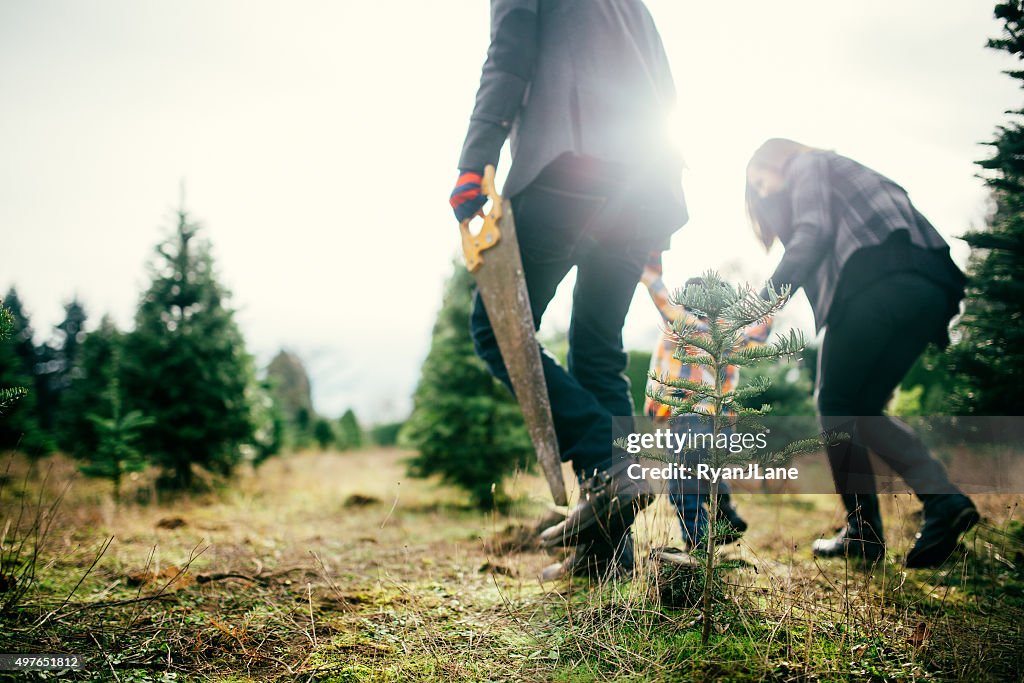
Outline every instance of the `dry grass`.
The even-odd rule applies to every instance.
[[[507,487],[521,502],[506,516],[469,510],[458,492],[404,476],[401,450],[369,450],[352,453],[303,453],[268,462],[258,473],[242,472],[233,486],[156,505],[112,505],[105,485],[74,476],[71,462],[53,457],[27,487],[19,487],[25,464],[16,461],[0,494],[0,527],[22,510],[43,507],[71,480],[38,557],[34,584],[0,631],[0,651],[76,652],[89,658],[88,680],[231,680],[403,681],[408,680],[711,680],[830,680],[1015,679],[1024,663],[1024,547],[1019,532],[1019,499],[979,497],[988,524],[968,537],[971,553],[937,571],[904,572],[897,561],[912,541],[917,506],[905,495],[884,499],[891,561],[870,574],[840,561],[816,563],[808,551],[812,538],[829,532],[842,521],[835,496],[735,495],[752,528],[742,545],[727,548],[719,631],[708,648],[700,648],[698,611],[662,603],[664,594],[686,592],[686,579],[644,563],[634,581],[594,586],[578,582],[541,586],[535,576],[552,558],[534,547],[527,532],[545,511],[543,480],[525,475]],[[667,501],[660,500],[637,524],[638,548],[673,543],[679,534]],[[144,492],[148,479],[134,482]]]

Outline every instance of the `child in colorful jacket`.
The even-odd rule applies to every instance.
[[[652,252],[641,277],[665,324],[661,337],[652,355],[650,370],[657,376],[671,380],[682,379],[714,386],[715,379],[711,369],[701,365],[691,364],[674,357],[678,344],[672,330],[672,325],[678,321],[685,321],[696,326],[699,331],[707,331],[707,319],[693,314],[670,301],[669,293],[662,279],[661,252]],[[708,523],[708,499],[707,484],[696,480],[683,480],[673,479],[668,481],[670,498],[679,518],[684,543],[688,549],[699,547],[704,541]],[[657,424],[668,423],[673,430],[688,430],[695,434],[708,429],[708,425],[694,415],[672,418],[671,407],[649,397],[663,388],[657,381],[649,378],[643,412]],[[747,524],[738,514],[732,502],[729,485],[725,481],[719,483],[718,519],[727,523],[731,528],[725,535],[718,538],[720,543],[734,543],[747,528]],[[743,329],[741,343],[735,350],[764,345],[772,327],[769,319]],[[739,367],[730,364],[724,371],[722,391],[730,391],[738,385]],[[705,413],[713,413],[713,406],[703,402],[694,407]],[[686,390],[667,388],[676,398],[685,398]],[[698,452],[686,455],[688,460],[699,461],[704,455]],[[691,278],[685,285],[702,284],[702,278]]]

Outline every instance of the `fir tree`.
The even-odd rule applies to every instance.
[[[526,465],[533,449],[517,403],[509,391],[491,376],[481,360],[475,355],[469,327],[473,280],[463,265],[456,263],[454,275],[447,282],[442,306],[434,326],[430,350],[421,370],[421,377],[414,396],[414,410],[402,430],[401,440],[415,447],[419,452],[410,462],[410,471],[417,476],[440,475],[445,481],[459,486],[469,492],[476,504],[485,508],[492,507],[501,499],[501,482],[505,476]]]
[[[315,413],[312,401],[311,382],[300,356],[282,348],[267,367],[266,375],[271,384],[271,390],[275,402],[279,407],[285,419],[287,439],[290,448],[303,448],[308,446],[311,442]]]
[[[804,347],[800,363],[794,363],[787,359],[780,359],[757,370],[768,380],[764,392],[758,396],[758,400],[770,406],[770,414],[784,419],[773,420],[771,430],[766,439],[768,449],[772,451],[782,450],[791,443],[817,431],[818,426],[809,369],[806,365],[808,347]]]
[[[242,446],[251,443],[254,434],[252,390],[255,385],[254,365],[227,302],[228,294],[216,278],[209,243],[199,238],[198,228],[183,209],[178,211],[175,232],[156,249],[158,256],[151,268],[152,283],[141,299],[135,318],[135,330],[126,336],[124,358],[124,386],[127,405],[155,419],[144,431],[141,446],[168,475],[161,483],[178,489],[192,486],[192,465],[226,476],[242,457]]]
[[[349,408],[342,416],[339,421],[339,432],[337,438],[337,444],[339,449],[344,450],[359,448],[363,443],[362,430],[354,411]]]
[[[60,431],[61,424],[64,420],[62,404],[73,379],[82,342],[86,336],[84,328],[87,317],[84,307],[76,298],[64,306],[65,316],[61,323],[56,326],[53,340],[37,350],[40,421],[42,428],[55,435],[59,443],[64,443],[64,438]]]
[[[153,419],[136,410],[125,413],[119,379],[120,354],[115,348],[110,369],[110,380],[98,412],[91,412],[87,417],[94,426],[98,446],[84,457],[84,463],[78,467],[87,476],[109,479],[113,486],[113,495],[115,502],[120,502],[122,477],[129,473],[142,471],[146,465],[144,457],[136,448],[141,430],[153,423]]]
[[[314,414],[311,408],[300,407],[295,410],[291,426],[290,435],[291,443],[293,448],[300,449],[308,447],[311,443],[312,427],[314,420]]]
[[[742,348],[742,330],[776,314],[789,299],[789,287],[778,293],[769,286],[767,299],[760,298],[749,286],[735,287],[722,280],[716,272],[708,271],[700,284],[693,284],[676,291],[671,298],[672,303],[706,320],[707,330],[685,318],[675,322],[672,327],[678,346],[676,354],[684,363],[704,366],[715,379],[715,384],[659,376],[652,372],[650,376],[664,388],[648,393],[652,398],[671,407],[673,416],[696,414],[709,422],[715,445],[725,429],[748,430],[759,427],[758,418],[770,412],[770,406],[748,407],[747,402],[764,394],[771,385],[763,375],[726,392],[723,383],[727,366],[747,367],[766,361],[775,361],[799,354],[806,344],[801,333],[791,331],[788,336],[779,336],[771,345]],[[702,641],[707,644],[713,620],[712,598],[715,594],[716,524],[710,523],[707,535],[702,600],[703,624]],[[751,462],[758,454],[754,448],[735,452],[717,446],[708,450],[708,460],[713,467],[734,463]],[[815,439],[793,443],[768,458],[773,461],[785,460],[798,453],[819,449],[821,443]],[[717,520],[719,482],[712,481],[709,488],[709,520]],[[684,398],[665,396],[665,387],[686,391]]]
[[[969,378],[957,376],[952,366],[956,356],[961,352],[966,353],[966,347],[959,347],[955,345],[946,354],[935,347],[930,347],[918,358],[902,380],[890,409],[895,416],[933,416],[946,415],[952,412],[969,412],[967,405],[970,400],[967,395],[968,390],[973,392]]]
[[[1020,278],[1024,269],[1024,127],[1019,117],[1024,113],[1021,109],[1010,112],[1015,118],[998,129],[996,139],[988,144],[995,149],[991,157],[978,163],[985,171],[985,182],[991,189],[995,207],[987,229],[969,232],[962,237],[973,248],[968,270],[968,297],[960,323],[961,339],[951,350],[954,371],[959,379],[954,408],[958,413],[986,415],[1024,415],[1024,281]],[[1024,60],[1024,0],[1015,0],[995,5],[995,17],[1003,22],[1003,38],[988,40],[988,47],[1009,53],[1019,60]],[[1024,87],[1024,69],[1005,72]]]
[[[2,303],[9,311],[12,322],[11,334],[9,338],[11,348],[17,358],[20,367],[27,376],[34,377],[35,373],[36,353],[33,341],[34,331],[16,289],[11,286]]]
[[[329,420],[320,417],[315,424],[313,432],[314,438],[319,446],[320,450],[326,450],[335,440],[334,430]]]
[[[21,386],[14,386],[0,385],[0,416],[19,399],[25,395],[26,391],[25,387]],[[9,310],[0,303],[0,344],[1,344],[12,337],[15,325],[14,317]]]
[[[65,388],[70,381],[80,348],[86,336],[84,328],[88,318],[87,313],[82,303],[76,298],[64,306],[65,316],[61,323],[56,326],[58,336],[57,345],[62,355],[62,372],[68,379],[62,382],[61,388]]]
[[[252,463],[256,468],[270,457],[281,452],[284,447],[286,427],[283,413],[272,392],[271,381],[266,380],[250,385],[248,390],[253,411],[254,435],[252,445]]]
[[[40,424],[37,397],[37,355],[33,340],[33,330],[15,289],[11,288],[2,302],[8,311],[7,320],[10,335],[5,339],[0,340],[0,387],[20,387],[24,389],[17,401],[8,406],[0,425],[0,449],[19,450],[29,456],[33,461],[52,452],[55,446],[52,439]]]
[[[40,429],[45,433],[52,436],[55,432],[54,425],[58,396],[55,389],[56,379],[60,365],[59,350],[47,342],[35,348],[35,355],[33,367],[36,410]]]
[[[88,459],[100,446],[100,438],[94,421],[88,418],[98,407],[108,402],[109,387],[115,382],[120,382],[120,377],[115,374],[115,358],[123,342],[123,336],[109,316],[104,316],[98,328],[87,335],[76,352],[76,361],[71,373],[69,385],[61,402],[62,407],[58,422],[61,447],[65,452],[78,458]]]

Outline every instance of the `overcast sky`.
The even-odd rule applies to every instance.
[[[298,1],[0,0],[0,287],[17,286],[41,341],[62,316],[62,305],[76,295],[85,303],[94,326],[105,312],[128,330],[155,244],[170,231],[183,178],[187,207],[203,224],[250,348],[263,365],[282,345],[300,353],[311,371],[317,410],[335,416],[352,405],[365,423],[402,417],[407,411],[459,235],[447,201],[487,45],[489,4],[481,0]],[[987,1],[937,3],[918,0],[731,2],[649,1],[670,58],[681,98],[672,123],[689,168],[683,180],[693,217],[664,261],[670,287],[709,267],[752,280],[767,278],[781,254],[761,252],[743,219],[743,168],[752,151],[767,137],[783,136],[844,153],[894,178],[951,243],[956,260],[965,262],[967,247],[954,237],[983,220],[986,197],[974,165],[1007,109],[1020,106],[1020,93],[1001,71],[1010,60],[982,46],[1000,28]],[[656,342],[659,317],[640,288],[626,326],[627,347],[648,349]],[[570,277],[549,310],[544,333],[568,326]],[[785,323],[810,328],[810,310],[802,298],[790,306]]]

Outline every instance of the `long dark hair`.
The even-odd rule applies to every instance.
[[[745,201],[748,217],[752,230],[767,252],[779,236],[759,219],[758,208],[760,201],[760,197],[749,181],[749,171],[753,168],[767,169],[782,174],[787,164],[796,156],[803,153],[819,149],[785,138],[772,138],[763,143],[753,154],[747,166],[747,177],[745,183]]]

